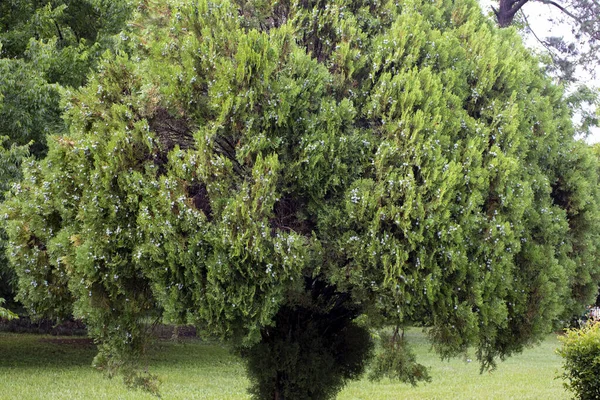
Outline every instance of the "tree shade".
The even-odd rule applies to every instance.
[[[10,241],[9,255],[20,279],[20,300],[36,315],[74,314],[84,319],[101,346],[96,365],[110,370],[133,364],[144,350],[146,322],[150,316],[197,324],[206,331],[236,340],[247,360],[256,398],[331,398],[344,382],[359,375],[372,348],[367,328],[419,324],[427,327],[432,344],[444,356],[458,355],[473,345],[484,368],[532,343],[591,300],[597,293],[598,195],[596,161],[587,146],[573,139],[570,115],[560,92],[540,71],[537,60],[520,45],[516,32],[494,28],[472,1],[354,1],[199,1],[142,2],[128,31],[122,32],[118,54],[108,55],[83,89],[68,93],[65,102],[69,134],[50,138],[47,159],[26,165],[23,180],[4,205]],[[328,373],[315,374],[308,365],[320,365]],[[402,352],[397,359],[415,360]]]

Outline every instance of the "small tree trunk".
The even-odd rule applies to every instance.
[[[281,388],[281,377],[279,373],[277,375],[273,399],[276,400],[284,400],[284,397]]]

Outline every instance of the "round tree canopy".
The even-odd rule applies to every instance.
[[[29,165],[5,206],[11,243],[10,256],[20,278],[20,298],[34,314],[71,313],[86,320],[92,335],[104,343],[99,361],[109,362],[117,355],[138,354],[149,314],[173,321],[194,323],[213,334],[236,338],[246,347],[264,341],[296,311],[310,320],[328,317],[328,325],[345,318],[367,327],[423,325],[442,356],[453,356],[474,345],[483,366],[523,348],[597,294],[598,221],[596,161],[584,144],[573,140],[569,109],[561,100],[563,92],[548,79],[513,29],[498,30],[473,0],[398,1],[324,0],[282,1],[169,1],[159,4],[144,1],[128,31],[122,33],[119,53],[106,55],[100,69],[83,89],[66,94],[65,105],[70,135],[50,138],[48,158]]]

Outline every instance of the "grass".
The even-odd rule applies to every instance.
[[[511,399],[519,400],[532,399],[558,399],[563,400],[572,397],[564,390],[561,379],[555,379],[561,370],[562,359],[554,351],[560,346],[556,335],[550,335],[538,346],[527,349],[521,354],[509,358],[504,362],[499,362],[496,371],[480,373],[480,365],[475,361],[469,362],[464,359],[453,359],[449,361],[443,361],[434,353],[430,351],[430,347],[420,330],[412,329],[407,335],[417,355],[417,361],[431,368],[432,383],[420,384],[415,388],[388,380],[377,383],[372,383],[365,379],[350,383],[342,393],[338,396],[338,400],[364,399],[375,400],[420,399],[456,399],[465,400],[496,399],[500,400]]]
[[[421,363],[431,367],[432,383],[421,385],[415,388],[388,380],[372,383],[365,379],[350,383],[339,396],[337,400],[366,399],[370,400],[425,399],[563,399],[570,397],[556,378],[562,360],[553,352],[559,345],[555,336],[549,336],[542,344],[499,364],[498,369],[491,373],[479,374],[478,363],[462,360],[440,361],[436,355],[431,353],[422,333],[412,329],[408,334]],[[95,353],[94,345],[80,339],[64,338],[56,343],[55,337],[36,335],[0,333],[0,400],[20,399],[157,399],[143,392],[126,390],[119,379],[108,380],[90,366]],[[161,394],[164,399],[250,399],[246,392],[248,384],[242,363],[223,346],[195,341],[183,343],[161,342],[150,358],[150,370],[162,378]]]

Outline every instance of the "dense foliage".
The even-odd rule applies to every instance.
[[[4,193],[8,191],[12,185],[20,179],[21,175],[20,165],[28,154],[28,147],[13,145],[7,148],[3,145],[9,140],[5,137],[0,137],[0,204],[4,199]],[[4,318],[11,319],[17,316],[8,309],[3,307],[13,306],[10,304],[5,304],[7,299],[11,302],[14,291],[14,286],[16,285],[14,273],[9,267],[6,255],[6,245],[7,237],[2,225],[0,223],[0,318]]]
[[[574,329],[567,331],[565,335],[560,338],[563,346],[557,351],[564,359],[564,372],[562,376],[566,380],[565,386],[574,393],[577,399],[585,400],[600,399],[600,382],[598,379],[600,372],[600,323],[591,323],[579,329]]]
[[[88,73],[94,68],[104,51],[113,47],[115,43],[114,35],[120,31],[129,15],[130,3],[125,0],[113,1],[98,0],[0,1],[0,136],[6,136],[6,145],[28,145],[32,155],[40,159],[47,152],[46,137],[51,134],[65,134],[67,128],[61,116],[63,109],[60,103],[60,92],[65,88],[76,88],[85,83]],[[0,256],[0,297],[4,296],[12,308],[14,294],[10,287],[16,276],[7,268],[3,250]],[[3,198],[3,194],[18,177],[5,175],[0,177],[0,202]],[[5,232],[0,226],[0,252],[5,246]],[[9,169],[15,169],[18,165],[2,163]]]
[[[144,352],[146,323],[150,316],[195,323],[208,332],[236,339],[245,354],[258,398],[330,398],[345,381],[360,374],[371,347],[366,329],[388,325],[423,324],[434,346],[444,356],[458,355],[474,345],[483,368],[523,348],[595,297],[598,279],[598,175],[589,148],[573,140],[569,109],[562,101],[562,92],[539,71],[538,62],[519,43],[513,31],[495,29],[472,1],[391,1],[178,2],[142,3],[116,54],[108,55],[83,89],[66,94],[68,134],[51,137],[47,159],[27,165],[23,180],[4,205],[11,244],[9,254],[20,280],[19,297],[34,315],[74,314],[86,321],[93,336],[102,343],[96,365],[109,369],[130,365]],[[398,353],[391,362],[396,371],[422,371],[409,353]],[[307,366],[314,364],[328,371],[318,375]]]
[[[60,87],[78,87],[85,83],[87,75],[97,62],[105,50],[114,47],[113,35],[120,31],[129,15],[130,3],[125,0],[114,1],[98,0],[44,0],[40,1],[8,1],[0,3],[0,86],[0,101],[0,135],[9,136],[9,143],[25,144],[33,140],[31,150],[34,155],[43,155],[46,150],[46,136],[51,133],[55,134],[67,130],[60,116],[62,111],[59,101]]]
[[[46,150],[46,135],[63,129],[63,122],[60,117],[59,96],[59,85],[50,84],[40,76],[35,66],[20,60],[1,58],[0,63],[0,108],[0,135],[5,135],[8,139],[8,143],[12,144],[25,145],[32,141],[32,150],[34,154],[43,155]]]

